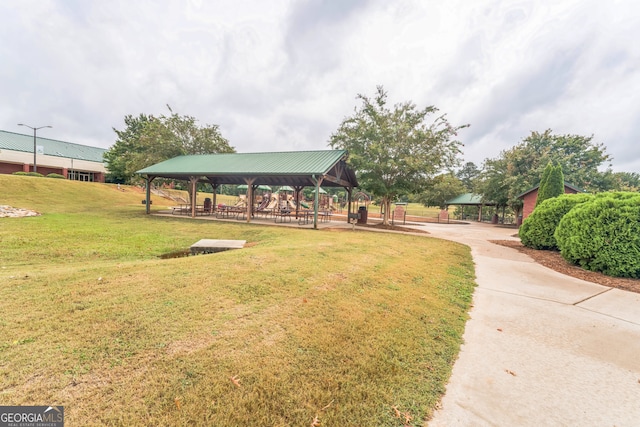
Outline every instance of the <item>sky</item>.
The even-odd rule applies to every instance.
[[[605,146],[615,171],[640,172],[640,3],[636,0],[440,0],[25,0],[0,2],[0,89],[4,99],[0,106],[0,130],[30,134],[31,130],[16,124],[53,127],[38,131],[39,136],[109,149],[117,140],[113,128],[123,130],[125,115],[168,114],[167,104],[175,113],[196,117],[201,125],[216,125],[238,152],[254,152],[327,149],[330,136],[360,104],[356,95],[374,96],[378,85],[384,86],[391,104],[411,101],[419,107],[436,106],[452,125],[470,124],[457,135],[463,146],[463,160],[480,164],[522,141],[533,131],[584,135]]]

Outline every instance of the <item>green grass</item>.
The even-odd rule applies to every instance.
[[[41,211],[39,218],[0,218],[0,405],[64,404],[68,425],[123,425],[310,426],[316,416],[324,426],[422,426],[441,397],[460,344],[473,289],[473,267],[468,247],[424,237],[350,231],[319,231],[144,215],[141,193],[129,187],[119,192],[115,186],[0,175],[1,204]],[[245,249],[209,255],[161,260],[157,256],[186,248],[201,238],[245,239],[250,243]],[[154,197],[153,210],[174,204]]]

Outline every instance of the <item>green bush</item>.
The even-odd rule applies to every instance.
[[[553,250],[558,249],[554,235],[556,228],[563,216],[575,206],[590,200],[593,196],[586,194],[564,194],[557,197],[544,200],[541,204],[536,207],[530,216],[526,218],[519,230],[519,236],[523,245],[529,247],[536,249],[546,249]]]
[[[17,171],[19,172],[14,172],[13,175],[29,176],[42,177],[43,177],[43,175],[37,172],[29,172]]]
[[[55,173],[51,173],[46,176],[48,178],[62,179],[66,179],[64,175],[59,174]]]
[[[565,259],[586,269],[601,272],[610,276],[640,278],[640,195],[636,193],[603,193],[584,203],[576,206],[563,217],[556,230],[555,235],[558,247]]]

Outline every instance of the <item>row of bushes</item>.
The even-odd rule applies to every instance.
[[[640,194],[625,192],[590,194],[567,194],[546,200],[535,208],[534,212],[524,221],[519,233],[522,243],[526,246],[538,249],[559,250],[566,260],[589,270],[598,271],[610,276],[640,278]]]
[[[44,175],[37,172],[29,172],[17,171],[19,172],[14,172],[13,175],[30,176],[40,177],[44,177]],[[55,173],[50,173],[46,175],[47,178],[66,179],[63,175]]]

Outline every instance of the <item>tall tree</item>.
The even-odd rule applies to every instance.
[[[544,170],[544,171],[540,180],[540,183],[538,187],[538,192],[535,206],[538,206],[541,202],[549,197],[547,193],[549,180],[550,177],[554,168],[553,163],[548,163]]]
[[[593,136],[589,137],[577,135],[554,135],[550,129],[542,133],[534,132],[517,145],[501,152],[498,158],[485,160],[479,190],[486,200],[490,200],[510,206],[517,211],[522,204],[516,197],[528,189],[538,184],[545,166],[550,162],[561,165],[566,181],[590,191],[603,191],[611,188],[611,179],[607,178],[611,174],[609,162],[611,158],[606,152],[604,145],[593,142]],[[603,165],[606,169],[602,173]]]
[[[118,138],[115,143],[105,154],[111,181],[129,183],[136,179],[136,171],[148,166],[180,155],[193,154],[210,154],[232,152],[236,151],[221,134],[218,125],[211,125],[199,126],[196,119],[191,116],[182,116],[174,113],[168,105],[169,116],[162,115],[158,117],[141,114],[139,117],[125,116],[125,130],[113,129]]]
[[[125,126],[124,130],[113,129],[117,136],[116,143],[107,150],[104,154],[104,158],[107,164],[108,175],[107,176],[108,181],[119,183],[129,183],[132,176],[131,167],[132,158],[140,151],[140,142],[146,126],[152,118],[144,114],[140,114],[137,118],[129,114],[124,118]]]
[[[425,186],[423,191],[418,195],[417,199],[425,206],[437,206],[443,209],[447,201],[466,192],[466,190],[461,180],[457,178],[452,172],[436,176]]]
[[[398,196],[418,193],[421,187],[434,175],[457,164],[461,143],[454,139],[458,130],[466,126],[453,127],[442,114],[429,122],[428,117],[438,111],[433,105],[420,110],[411,101],[394,105],[392,109],[387,104],[387,95],[382,86],[378,86],[374,99],[360,94],[356,98],[362,102],[353,115],[344,119],[336,132],[331,135],[329,143],[332,148],[346,149],[349,153],[348,163],[356,172],[362,188],[377,197],[381,198],[384,212],[383,223],[388,225],[391,202]]]
[[[538,191],[538,195],[536,201],[536,207],[544,200],[556,197],[564,193],[564,180],[562,168],[560,165],[553,166],[552,164],[548,164],[544,171]]]
[[[481,175],[481,171],[474,162],[467,162],[456,174],[457,178],[461,181],[468,193],[469,192],[474,192],[477,178]]]
[[[553,198],[558,196],[564,194],[564,176],[562,166],[558,164],[553,169],[547,183],[547,190],[548,198]]]

